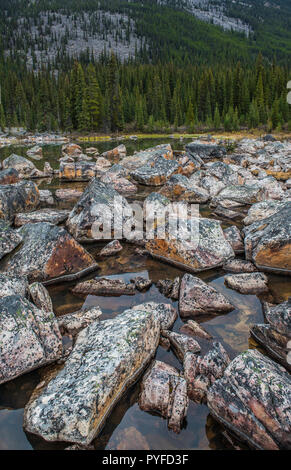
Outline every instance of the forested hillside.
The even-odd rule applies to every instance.
[[[0,125],[2,129],[8,126],[23,126],[33,130],[114,131],[118,130],[171,131],[178,129],[233,129],[263,125],[271,129],[290,125],[291,118],[290,109],[286,101],[287,82],[290,78],[291,50],[291,1],[264,2],[260,0],[248,0],[244,3],[225,0],[219,2],[212,0],[148,0],[143,2],[124,0],[87,0],[80,2],[76,0],[2,0],[0,7],[0,80],[2,95],[0,110]]]

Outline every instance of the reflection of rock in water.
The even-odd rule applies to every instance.
[[[215,450],[246,450],[247,448],[240,443],[236,438],[229,434],[230,433],[209,414],[207,417],[205,428],[206,435],[210,449]],[[201,446],[205,440],[207,439],[202,439]]]
[[[28,401],[30,396],[34,389],[36,387],[40,380],[38,371],[35,371],[20,377],[14,380],[1,385],[0,388],[0,409],[11,409],[15,410],[24,408],[24,407]]]

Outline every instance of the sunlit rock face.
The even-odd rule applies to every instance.
[[[284,368],[263,355],[258,350],[248,350],[235,358],[226,369],[222,378],[216,381],[208,391],[207,396],[208,406],[212,415],[219,421],[246,442],[255,448],[268,450],[291,449],[291,422],[290,397],[291,384],[290,375]]]
[[[137,378],[154,355],[159,342],[160,330],[160,323],[153,313],[145,310],[128,310],[121,314],[115,319],[92,323],[78,335],[74,348],[61,372],[41,389],[36,390],[25,410],[24,426],[27,431],[38,435],[49,441],[66,441],[84,444],[89,444],[101,429],[110,412],[123,393]]]

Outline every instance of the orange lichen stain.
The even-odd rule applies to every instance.
[[[266,170],[267,175],[272,176],[277,180],[286,181],[290,178],[291,178],[291,171],[287,172],[279,172],[271,170]]]
[[[283,246],[277,248],[273,247],[268,247],[262,250],[256,255],[255,259],[255,263],[260,266],[269,266],[275,268],[287,269],[291,270],[291,241]]]

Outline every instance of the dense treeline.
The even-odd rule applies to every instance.
[[[285,125],[291,127],[291,107],[287,102],[287,83],[290,78],[289,69],[274,64],[271,66],[264,64],[262,57],[258,56],[255,66],[250,68],[243,67],[239,62],[234,67],[213,67],[189,65],[178,67],[172,63],[151,65],[134,63],[120,64],[113,54],[109,57],[103,56],[99,63],[82,64],[76,61],[70,69],[56,74],[45,69],[36,73],[28,70],[21,61],[0,58],[0,79],[2,95],[2,103],[0,109],[0,127],[22,126],[32,130],[113,132],[121,130],[159,131],[211,129],[236,130],[240,127],[254,128],[263,125],[270,129],[280,128]]]

